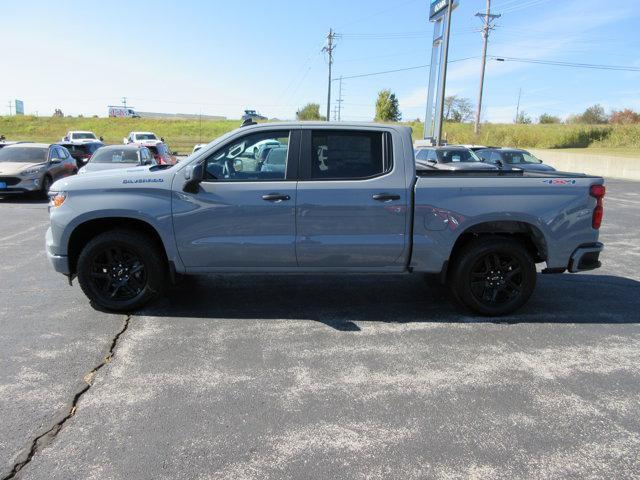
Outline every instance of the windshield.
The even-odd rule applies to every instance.
[[[133,149],[115,148],[101,148],[91,158],[90,163],[138,163],[138,159],[137,150]]]
[[[441,149],[437,150],[438,163],[465,162],[479,162],[481,161],[472,151],[465,149]]]
[[[0,162],[23,162],[27,163],[44,162],[47,160],[48,148],[21,147],[8,147],[0,149]]]
[[[72,138],[75,139],[96,139],[96,137],[93,133],[87,132],[77,132],[72,134]]]
[[[524,151],[507,151],[505,152],[501,152],[501,155],[505,163],[510,164],[536,164],[541,163],[536,157]]]
[[[157,138],[154,134],[148,133],[150,134],[135,134],[136,140],[156,140]]]

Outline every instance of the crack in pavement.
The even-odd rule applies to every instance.
[[[19,460],[15,462],[9,473],[1,477],[0,480],[8,480],[15,479],[21,470],[32,460],[36,453],[51,443],[63,427],[65,423],[75,415],[79,401],[86,392],[90,390],[93,385],[93,381],[98,371],[111,362],[120,338],[128,328],[131,320],[132,315],[127,315],[122,328],[116,334],[113,338],[109,349],[103,360],[83,377],[84,385],[75,393],[69,409],[66,415],[45,432],[37,436],[30,442],[29,447],[24,449],[19,455]]]

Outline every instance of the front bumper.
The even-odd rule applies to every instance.
[[[41,190],[42,181],[40,177],[30,177],[28,178],[20,178],[19,182],[9,185],[4,188],[0,189],[0,195],[13,194],[17,194],[35,192]],[[0,177],[0,181],[4,181],[1,179]],[[18,178],[16,177],[10,177],[13,178]]]
[[[596,269],[600,267],[601,263],[599,260],[599,255],[604,248],[604,244],[597,242],[589,245],[583,245],[577,248],[573,253],[570,258],[568,266],[568,271],[573,273],[581,271],[586,271]]]
[[[56,272],[58,272],[68,276],[70,273],[68,258],[66,255],[59,255],[54,253],[53,249],[54,245],[52,232],[50,227],[46,233],[45,241],[46,243],[46,251],[47,257]]]

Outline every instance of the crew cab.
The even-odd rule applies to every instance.
[[[605,190],[602,178],[580,174],[489,170],[476,171],[416,170],[410,129],[399,125],[311,122],[254,124],[225,134],[175,166],[145,166],[76,177],[55,182],[50,191],[50,227],[46,235],[46,252],[55,269],[72,280],[77,277],[82,289],[96,307],[118,311],[133,311],[159,296],[165,284],[180,274],[198,274],[207,272],[437,274],[461,304],[482,315],[504,315],[526,304],[536,285],[536,263],[544,263],[544,273],[575,272],[597,268],[603,245],[598,242]],[[265,140],[279,143],[284,151],[284,168],[263,169],[256,156]]]

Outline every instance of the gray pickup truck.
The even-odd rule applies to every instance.
[[[396,125],[297,122],[246,126],[222,136],[175,166],[144,166],[121,170],[91,173],[58,181],[50,189],[50,227],[46,235],[46,252],[55,269],[72,279],[77,276],[81,287],[95,307],[119,311],[133,311],[160,295],[166,283],[181,274],[199,274],[208,272],[437,274],[461,304],[482,315],[502,315],[516,310],[528,300],[536,284],[536,263],[545,263],[543,273],[575,272],[598,268],[603,245],[598,242],[604,193],[603,178],[557,172],[416,170],[410,128]]]

